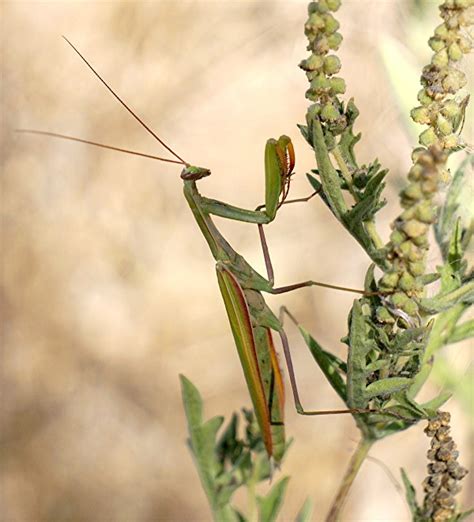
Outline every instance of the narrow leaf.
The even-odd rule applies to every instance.
[[[431,314],[441,312],[450,308],[458,303],[472,303],[474,300],[474,281],[469,281],[469,282],[450,292],[445,293],[429,298],[420,299],[419,303],[421,308],[425,311]]]
[[[395,393],[407,388],[411,384],[412,380],[408,378],[400,377],[390,377],[385,379],[379,380],[374,382],[368,386],[365,391],[365,396],[367,400],[380,396],[389,396]]]
[[[453,393],[448,391],[442,391],[439,395],[429,401],[422,404],[421,407],[425,410],[429,410],[436,411],[446,403],[452,397]]]
[[[202,420],[202,399],[198,390],[188,378],[181,374],[179,376],[181,382],[182,392],[182,397],[189,428],[191,430],[200,427]]]
[[[456,273],[460,273],[462,268],[463,251],[462,238],[462,230],[461,221],[459,218],[456,222],[449,246],[447,258],[447,262],[452,269]]]
[[[348,370],[345,363],[334,355],[322,349],[320,345],[303,327],[299,326],[300,331],[315,360],[331,385],[341,398],[345,401],[347,400],[347,396],[346,385],[339,372]]]
[[[343,197],[340,185],[340,179],[338,174],[331,162],[325,141],[322,128],[319,120],[315,119],[313,123],[313,146],[315,153],[321,181],[322,185],[330,206],[335,216],[342,221],[343,216],[348,209]]]
[[[267,522],[271,522],[275,521],[283,502],[285,493],[289,481],[289,477],[284,477],[272,487],[269,493],[264,497],[258,497],[259,511],[259,520]]]
[[[437,222],[434,227],[436,239],[439,245],[445,260],[447,259],[451,233],[454,228],[454,225],[459,212],[463,187],[465,187],[466,181],[468,175],[469,165],[474,165],[474,155],[469,155],[461,164],[454,175],[447,194],[446,199],[442,208]]]
[[[297,516],[295,520],[295,522],[310,522],[312,517],[313,508],[313,504],[310,498],[307,498],[304,503]]]
[[[474,318],[456,326],[451,333],[446,343],[447,344],[452,344],[467,339],[474,337]]]
[[[355,301],[351,313],[349,338],[347,392],[347,403],[350,408],[363,408],[367,405],[367,400],[365,392],[366,386],[366,357],[368,350],[368,341],[366,333],[366,321],[362,311],[362,307],[359,301]]]
[[[419,513],[420,508],[419,508],[416,497],[416,491],[405,470],[401,467],[401,472],[402,478],[405,488],[405,493],[407,502],[411,513],[414,519]]]

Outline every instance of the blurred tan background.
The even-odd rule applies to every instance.
[[[286,133],[294,139],[297,156],[294,196],[310,191],[304,175],[315,163],[295,124],[304,121],[306,79],[296,65],[307,53],[302,27],[306,17],[306,1],[174,1],[140,2],[2,2],[3,287],[2,384],[2,465],[0,483],[2,522],[64,521],[129,522],[209,520],[209,511],[188,448],[177,373],[183,373],[196,384],[205,398],[206,415],[226,414],[250,403],[216,282],[213,261],[181,194],[180,168],[68,142],[11,133],[16,126],[54,131],[157,154],[164,152],[104,89],[60,36],[68,36],[120,94],[165,140],[190,162],[211,168],[214,175],[200,184],[203,194],[253,209],[263,198],[263,150],[266,139]],[[423,23],[411,14],[414,2],[361,0],[345,2],[339,16],[345,40],[340,53],[349,90],[362,112],[357,127],[365,136],[358,155],[365,162],[378,156],[391,171],[387,196],[392,199],[382,213],[381,232],[388,237],[388,223],[398,210],[396,195],[409,164],[410,140],[396,104],[380,54],[383,39],[391,38],[416,65],[427,61],[426,41],[436,15],[436,2],[424,2],[428,14]],[[278,286],[309,278],[360,287],[369,261],[317,200],[305,205],[285,208],[267,232]],[[296,439],[282,471],[292,476],[281,520],[292,520],[308,494],[315,501],[315,520],[323,519],[359,436],[350,417],[308,419],[297,416],[290,402],[287,408],[288,434]],[[325,346],[343,353],[342,338],[353,296],[324,290],[305,290],[269,299],[274,309],[285,303]],[[346,520],[409,520],[408,509],[395,483],[378,463],[368,460],[354,486],[346,512]],[[425,475],[427,440],[421,426],[379,443],[371,453],[398,476],[402,464],[418,486]],[[323,379],[293,327],[288,327],[305,404],[311,408],[340,407],[340,402]],[[218,221],[231,243],[263,273],[264,267],[255,226]],[[469,463],[469,424],[455,398],[448,406],[454,417],[454,432],[464,465]],[[450,365],[467,366],[467,346],[450,348]],[[468,504],[468,482],[466,478],[463,500]]]

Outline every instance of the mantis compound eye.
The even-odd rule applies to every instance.
[[[210,175],[211,173],[210,169],[190,166],[182,170],[180,177],[184,180],[195,181],[201,179]]]

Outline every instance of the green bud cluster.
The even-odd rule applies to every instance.
[[[380,291],[394,292],[390,297],[391,304],[394,308],[402,311],[412,317],[416,317],[418,313],[417,299],[423,295],[423,284],[420,277],[425,273],[425,260],[428,247],[428,234],[430,226],[435,222],[437,214],[433,199],[437,192],[440,181],[445,171],[445,165],[448,154],[439,147],[434,146],[428,149],[416,148],[412,155],[414,163],[408,174],[409,183],[401,192],[401,204],[404,210],[392,225],[392,231],[389,244],[387,257],[390,267],[379,281]],[[380,322],[386,323],[393,322],[385,320]]]
[[[339,134],[347,127],[348,123],[342,103],[338,100],[338,95],[344,94],[346,88],[345,79],[335,76],[341,70],[341,62],[337,56],[329,53],[338,49],[342,41],[342,35],[338,32],[339,24],[332,13],[339,8],[342,0],[320,0],[316,2],[311,2],[308,7],[308,19],[305,25],[305,33],[309,42],[307,49],[311,52],[310,56],[301,62],[300,66],[306,73],[310,86],[306,93],[306,98],[315,103],[309,107],[307,115],[308,125],[317,115],[325,127],[331,130],[333,136]]]
[[[431,63],[423,69],[421,81],[423,87],[418,94],[418,101],[422,104],[412,110],[411,115],[414,122],[430,126],[420,134],[419,141],[425,148],[436,144],[447,150],[455,149],[461,145],[459,136],[457,132],[462,123],[468,98],[460,101],[456,100],[454,95],[467,84],[466,75],[455,66],[462,59],[463,55],[469,53],[473,47],[472,40],[464,33],[463,28],[474,24],[474,0],[447,0],[440,6],[441,16],[444,22],[435,29],[434,36],[430,38],[429,44],[434,52]]]

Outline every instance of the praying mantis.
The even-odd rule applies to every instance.
[[[373,410],[334,410],[308,411],[303,408],[298,391],[287,336],[283,327],[283,312],[278,318],[267,305],[262,293],[279,294],[310,286],[318,286],[361,293],[362,291],[309,280],[282,287],[275,287],[273,270],[263,226],[272,222],[283,204],[308,201],[316,192],[305,198],[287,200],[295,162],[294,149],[290,138],[284,135],[277,139],[268,139],[265,148],[265,203],[253,211],[201,196],[197,183],[211,174],[210,169],[193,166],[176,153],[147,125],[128,106],[111,88],[73,44],[65,38],[68,43],[108,90],[137,121],[164,147],[173,155],[175,159],[163,158],[56,133],[28,130],[19,131],[61,138],[181,165],[184,195],[199,228],[207,243],[216,264],[216,275],[258,424],[268,456],[277,464],[281,462],[285,449],[284,403],[285,399],[283,378],[273,340],[272,331],[277,332],[281,340],[296,410],[303,415],[319,415],[345,413],[367,413]],[[238,253],[230,245],[215,225],[212,215],[257,225],[268,277],[262,276]]]

